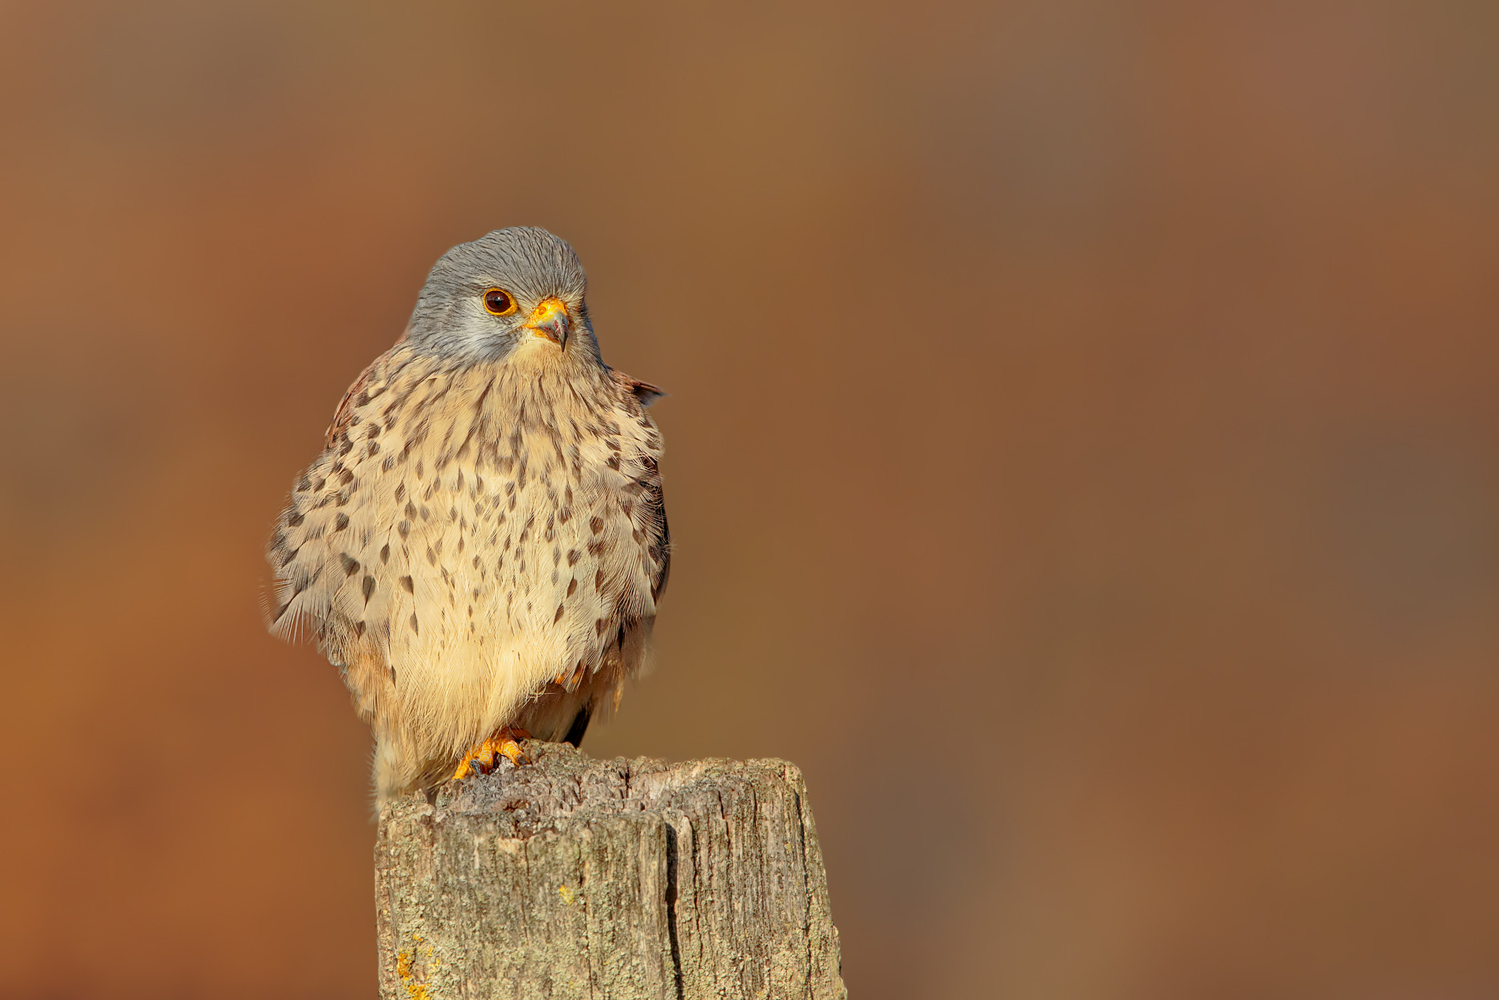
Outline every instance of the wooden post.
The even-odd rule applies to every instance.
[[[594,760],[564,744],[530,743],[536,763],[515,769],[506,762],[491,775],[391,802],[381,812],[376,853],[380,988],[384,1000],[471,998],[638,1000],[712,998],[844,998],[837,931],[832,924],[824,869],[802,775],[783,760],[665,762],[649,759]]]

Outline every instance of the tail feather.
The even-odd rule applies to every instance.
[[[576,748],[580,746],[589,724],[591,716],[591,709],[586,705],[579,710],[562,742],[570,743]]]

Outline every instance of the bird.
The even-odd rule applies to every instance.
[[[641,672],[669,571],[670,543],[659,465],[664,442],[647,408],[665,393],[604,364],[585,301],[586,274],[571,245],[543,229],[512,226],[450,249],[433,266],[402,335],[354,380],[337,407],[320,453],[297,478],[266,549],[273,577],[267,611],[271,633],[292,641],[311,638],[343,678],[374,737],[373,782],[377,803],[495,768],[503,756],[518,766],[530,762],[522,738],[579,744],[591,720],[617,711],[626,682]]]

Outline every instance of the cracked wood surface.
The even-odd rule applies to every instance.
[[[804,782],[798,768],[781,760],[704,760],[675,764],[649,759],[594,760],[567,745],[530,742],[536,763],[441,787],[432,801],[419,793],[395,799],[381,811],[376,852],[380,988],[385,1000],[468,998],[635,1000],[662,998],[844,998],[837,931],[832,925],[825,874]]]

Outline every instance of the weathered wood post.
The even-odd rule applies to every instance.
[[[794,766],[781,760],[664,762],[650,759],[593,760],[566,745],[529,743],[536,763],[517,769],[505,764],[490,775],[439,789],[433,802],[419,793],[388,804],[381,813],[376,852],[380,987],[384,1000],[471,998],[638,1000],[665,998],[843,998],[838,935],[831,920],[824,867],[802,776]]]

